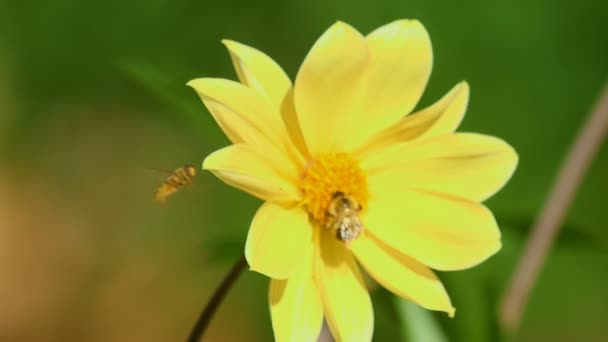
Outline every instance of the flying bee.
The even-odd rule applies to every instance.
[[[362,208],[360,204],[353,198],[341,192],[336,192],[334,195],[327,212],[329,219],[326,225],[327,229],[332,229],[336,231],[336,237],[341,240],[347,243],[357,238],[362,231],[364,227],[358,215]]]
[[[177,169],[170,174],[160,186],[157,191],[155,195],[155,199],[157,202],[164,203],[168,197],[175,193],[181,188],[191,183],[193,179],[196,174],[196,168],[192,165],[187,165]]]

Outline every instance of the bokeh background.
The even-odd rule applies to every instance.
[[[201,1],[169,0],[84,2],[75,0],[0,2],[0,341],[182,341],[217,283],[242,252],[249,222],[261,202],[226,186],[205,172],[164,206],[151,200],[162,176],[155,169],[171,170],[188,163],[198,165],[209,152],[229,144],[196,95],[185,83],[192,78],[206,76],[236,78],[229,57],[219,40],[226,37],[257,47],[275,58],[292,77],[315,39],[338,18],[366,33],[397,18],[419,18],[431,34],[435,58],[433,74],[420,106],[431,104],[458,81],[465,79],[471,84],[471,103],[461,130],[481,132],[502,137],[518,150],[521,164],[509,185],[487,203],[496,215],[505,237],[502,251],[481,266],[471,270],[440,274],[458,310],[455,319],[422,311],[399,301],[380,288],[373,289],[377,341],[497,341],[503,335],[497,323],[497,306],[534,219],[546,199],[559,165],[608,76],[608,2],[603,0],[505,1],[298,1]],[[608,337],[608,226],[605,219],[608,190],[608,147],[603,146],[588,172],[531,298],[520,332],[511,341],[606,341]],[[272,341],[267,304],[267,279],[252,272],[245,272],[219,311],[208,332],[207,341]]]

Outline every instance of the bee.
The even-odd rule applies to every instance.
[[[347,243],[357,238],[363,230],[364,228],[358,214],[362,210],[362,206],[353,198],[341,192],[336,192],[334,195],[327,212],[329,219],[326,225],[326,228],[336,230],[336,238]]]
[[[196,174],[196,168],[192,165],[187,165],[177,169],[170,174],[160,186],[157,191],[155,195],[155,199],[157,202],[164,203],[168,197],[175,193],[181,188],[191,183],[193,179]]]

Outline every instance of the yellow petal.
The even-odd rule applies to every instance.
[[[312,274],[312,268],[313,262],[309,254],[308,258],[303,258],[303,265],[287,280],[278,280],[272,279],[270,284],[269,295],[270,309],[275,341],[279,342],[290,341],[316,341],[321,329],[323,318],[323,310],[321,298],[314,282]]]
[[[429,110],[441,110],[442,112],[439,118],[423,135],[425,138],[453,133],[461,123],[467,110],[469,99],[470,90],[468,82],[464,81],[460,83],[449,93],[436,104],[429,107]],[[442,110],[441,108],[442,104],[446,106]],[[439,106],[432,109],[433,106]]]
[[[294,99],[294,91],[292,87],[286,95],[283,101],[281,109],[281,113],[289,138],[292,143],[290,146],[293,147],[289,152],[297,163],[302,166],[310,159],[310,154],[306,145],[302,132],[297,113],[296,114]]]
[[[483,205],[461,198],[421,190],[379,186],[370,182],[370,191],[371,197],[367,212],[363,218],[366,228],[386,244],[428,266],[440,270],[457,270],[464,269],[477,265],[498,251],[501,247],[499,230],[491,212]]]
[[[209,170],[226,183],[234,187],[249,193],[263,200],[279,202],[290,202],[297,201],[300,197],[300,192],[295,185],[297,174],[295,166],[280,153],[269,153],[250,145],[239,144],[228,146],[211,154],[203,161],[203,169]]]
[[[189,81],[188,85],[194,88],[219,125],[231,141],[236,144],[243,143],[254,145],[267,145],[271,143],[280,149],[284,146],[284,129],[278,108],[274,108],[264,97],[252,89],[237,82],[224,79],[200,78]]]
[[[368,176],[371,182],[383,183],[389,186],[400,188],[420,188],[453,195],[466,198],[470,200],[480,202],[485,200],[502,188],[512,175],[517,165],[518,158],[514,149],[501,139],[485,135],[469,133],[456,133],[423,140],[419,140],[409,144],[399,144],[391,148],[385,153],[380,153],[373,162],[364,162],[365,167],[368,171]]]
[[[361,110],[362,96],[365,89],[365,70],[369,60],[369,54],[365,39],[360,33],[350,26],[341,22],[337,22],[332,26],[318,39],[305,59],[298,73],[295,83],[295,106],[304,137],[310,151],[314,155],[321,153],[341,150],[344,146],[351,144],[355,133],[352,129],[352,122],[358,118]]]
[[[356,152],[360,159],[364,159],[374,155],[377,152],[395,144],[401,143],[424,137],[429,137],[435,135],[451,133],[456,129],[465,113],[469,97],[469,85],[465,82],[461,82],[455,86],[443,97],[432,105],[403,118],[392,125],[381,131],[370,139],[360,148]]]
[[[245,248],[245,255],[251,269],[274,279],[286,279],[306,260],[311,258],[312,244],[312,226],[309,222],[307,213],[300,207],[287,208],[270,202],[267,202],[260,207],[255,216],[250,227]]]
[[[384,287],[396,294],[420,305],[426,309],[444,311],[453,317],[454,311],[449,298],[441,282],[430,269],[404,254],[398,252],[378,239],[370,231],[365,231],[363,235],[352,242],[351,248],[358,260],[370,275]]]
[[[421,23],[416,20],[399,20],[376,29],[366,37],[371,55],[371,60],[363,113],[363,118],[360,122],[363,135],[362,139],[368,138],[382,129],[394,123],[412,111],[419,100],[426,86],[432,70],[432,49],[429,35]]]
[[[337,341],[370,341],[373,333],[373,311],[371,301],[367,290],[351,251],[346,248],[343,242],[337,240],[334,234],[325,230],[321,231],[317,230],[316,234],[319,242],[315,264],[315,271],[316,281],[322,298],[326,320],[333,335]]]
[[[280,108],[281,104],[286,93],[291,87],[291,81],[280,66],[271,58],[259,50],[237,42],[229,40],[223,40],[222,42],[228,49],[236,71],[240,81],[249,87],[254,89],[268,98],[276,108]]]

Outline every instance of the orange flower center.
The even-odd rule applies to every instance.
[[[348,153],[324,154],[309,162],[308,166],[299,184],[303,194],[305,206],[313,219],[322,227],[331,228],[336,220],[336,201],[340,200],[343,204],[352,206],[351,210],[355,215],[361,210],[366,208],[368,199],[367,184],[364,172],[359,166],[357,161]]]

